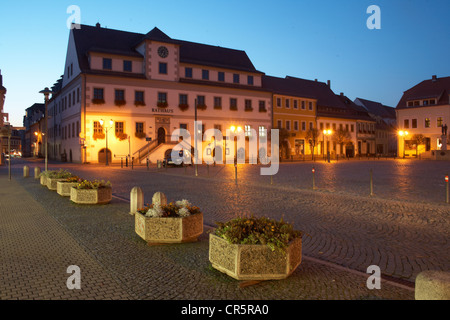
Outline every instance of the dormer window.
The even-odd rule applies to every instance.
[[[108,58],[103,58],[103,69],[106,70],[112,70],[112,59]]]
[[[233,83],[238,84],[240,83],[240,78],[239,74],[233,74]]]
[[[202,79],[205,80],[209,80],[209,70],[202,70]]]
[[[125,60],[123,62],[123,71],[126,72],[132,72],[132,62],[133,61]]]

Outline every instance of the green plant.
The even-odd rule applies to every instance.
[[[141,139],[142,139],[146,137],[146,133],[144,132],[135,132],[135,137]]]
[[[76,187],[78,189],[92,189],[109,188],[111,187],[111,183],[109,182],[110,181],[106,182],[103,180],[91,180],[93,181],[85,180],[81,180]]]
[[[122,141],[128,138],[128,135],[126,133],[120,132],[118,132],[114,135],[121,141]]]
[[[64,179],[73,176],[70,172],[69,172],[65,170],[61,169],[59,170],[52,170],[44,171],[40,173],[40,176],[46,176],[47,178],[56,179]]]
[[[183,200],[181,201],[176,201],[175,203],[171,202],[166,205],[148,204],[143,208],[138,209],[137,212],[148,217],[184,217],[192,215],[202,213],[198,207],[194,206],[187,200]]]
[[[284,250],[293,239],[300,237],[302,237],[302,232],[294,230],[293,225],[285,222],[282,219],[279,221],[264,217],[258,218],[252,216],[250,217],[239,217],[224,223],[217,222],[218,227],[213,234],[222,238],[233,244],[237,244],[266,245],[270,247],[272,251],[279,249]]]
[[[105,139],[105,133],[101,132],[97,132],[93,134],[93,139],[95,140],[99,139],[101,140]]]

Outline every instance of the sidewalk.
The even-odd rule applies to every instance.
[[[49,299],[114,300],[121,299],[144,300],[292,300],[358,300],[377,299],[414,300],[414,289],[382,279],[380,290],[369,290],[365,284],[369,275],[304,256],[301,266],[286,280],[264,282],[245,288],[239,288],[239,282],[213,269],[208,260],[208,235],[206,230],[197,243],[150,247],[134,233],[134,218],[128,214],[130,204],[115,197],[109,205],[99,206],[79,206],[42,186],[33,177],[25,178],[14,176],[10,182],[4,169],[0,169],[0,300],[20,299],[31,299],[44,300]],[[81,270],[81,290],[69,290],[65,284],[71,274],[66,273],[69,265],[78,265]]]

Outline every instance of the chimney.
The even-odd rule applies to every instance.
[[[4,85],[3,84],[2,80],[1,69],[0,71],[0,86]]]
[[[434,75],[432,77],[432,82],[436,82],[437,81],[437,77],[438,76]]]
[[[315,79],[315,82],[319,81],[317,80],[319,79]]]
[[[327,84],[330,89],[331,87],[331,81],[329,80],[327,80]]]
[[[340,96],[343,97],[344,95],[343,91],[342,93],[341,91]]]
[[[101,27],[101,24],[98,22],[97,21],[96,27],[99,28]]]

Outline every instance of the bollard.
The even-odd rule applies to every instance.
[[[131,189],[130,198],[130,214],[133,215],[140,209],[144,207],[144,195],[142,189],[139,187],[135,187]]]
[[[149,158],[146,159],[147,170],[149,170]]]
[[[370,169],[370,196],[373,196],[373,171],[374,170]]]
[[[238,180],[237,175],[237,166],[235,163],[235,183],[237,186],[238,183],[238,181],[237,178]]]
[[[313,190],[316,190],[315,181],[315,169],[313,166],[312,171],[312,176],[313,186]]]
[[[121,168],[123,168],[123,158],[121,158]]]
[[[450,193],[449,182],[449,178],[448,173],[445,177],[446,187],[446,203],[449,204],[450,202]]]
[[[167,205],[167,198],[164,193],[160,192],[157,192],[153,195],[152,200],[152,204],[157,205]]]
[[[131,160],[131,169],[135,168],[134,167],[134,156]]]
[[[40,179],[40,175],[41,171],[39,167],[35,167],[34,172],[34,178],[36,179]]]
[[[29,177],[29,168],[28,166],[24,166],[23,171],[23,177]]]
[[[209,178],[209,164],[208,163],[206,164],[207,168],[207,175]]]
[[[125,160],[126,162],[126,167],[128,167],[128,158],[127,156]]]

